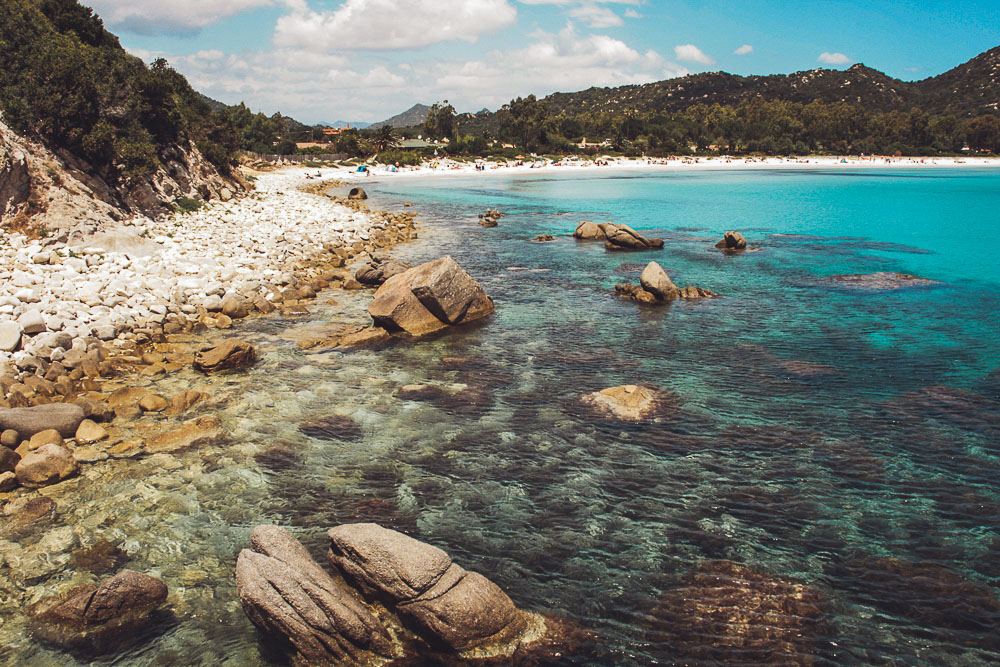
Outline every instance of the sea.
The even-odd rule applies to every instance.
[[[60,505],[50,527],[0,541],[0,594],[27,590],[33,598],[100,575],[83,573],[77,553],[104,541],[121,548],[128,567],[161,576],[172,592],[166,610],[147,632],[103,655],[67,654],[34,641],[16,610],[0,605],[0,659],[27,664],[284,665],[285,655],[255,631],[234,596],[234,564],[254,525],[271,522],[287,527],[324,563],[327,529],[342,522],[373,521],[441,547],[465,568],[481,572],[503,588],[521,608],[567,619],[590,638],[557,662],[600,665],[814,664],[819,665],[988,665],[1000,658],[1000,169],[844,169],[734,171],[617,171],[610,169],[375,178],[365,184],[372,208],[418,212],[420,239],[393,249],[393,255],[416,264],[450,254],[481,283],[497,304],[494,316],[421,342],[357,351],[303,351],[295,343],[331,325],[365,322],[370,292],[323,292],[305,317],[267,317],[241,324],[238,333],[256,344],[262,360],[248,373],[206,380],[186,371],[153,382],[164,395],[189,386],[211,391],[230,436],[219,445],[97,465],[54,498]],[[656,419],[637,424],[604,419],[582,407],[582,395],[626,383],[652,386],[669,397],[670,408]],[[678,287],[692,285],[718,292],[719,298],[649,306],[616,297],[615,284],[633,282],[651,260],[660,264]],[[620,252],[570,236],[581,220],[621,223],[666,242],[662,250]],[[836,276],[896,272],[927,279],[870,286]],[[401,386],[430,383],[446,390],[433,402],[400,399]],[[714,246],[729,229],[743,233],[752,249],[726,254]],[[504,214],[496,228],[481,227],[477,215],[491,208]]]

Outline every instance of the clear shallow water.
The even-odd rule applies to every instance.
[[[394,253],[417,262],[450,253],[494,295],[498,313],[487,323],[414,345],[379,351],[305,354],[294,345],[296,333],[328,322],[361,320],[369,294],[324,294],[304,321],[269,318],[252,322],[240,332],[258,344],[263,361],[249,373],[209,383],[187,372],[153,385],[166,394],[189,382],[223,400],[232,438],[220,447],[89,467],[84,477],[60,491],[57,519],[46,533],[0,542],[0,554],[47,554],[0,576],[0,589],[28,589],[33,597],[85,576],[68,562],[71,551],[103,538],[125,547],[135,568],[161,575],[170,587],[173,617],[164,617],[149,640],[104,659],[123,664],[269,664],[280,659],[264,649],[235,599],[231,572],[254,524],[267,521],[289,526],[322,558],[325,528],[346,521],[374,520],[440,546],[465,566],[486,573],[525,608],[564,615],[599,632],[606,650],[591,660],[615,664],[699,663],[688,636],[650,642],[650,612],[702,561],[728,558],[769,576],[793,578],[813,588],[823,600],[823,615],[802,646],[821,664],[987,664],[1000,660],[997,596],[1000,578],[1000,381],[996,348],[1000,323],[1000,271],[992,256],[1000,197],[1000,173],[944,170],[915,173],[775,172],[623,175],[607,172],[574,177],[475,177],[366,183],[377,208],[413,201],[423,218],[422,239]],[[634,381],[656,384],[676,395],[677,413],[658,425],[634,426],[596,422],[575,408],[580,394]],[[725,295],[719,300],[646,310],[611,295],[615,282],[636,281],[641,267],[655,258],[680,285],[697,284]],[[566,237],[581,219],[620,221],[668,240],[664,251],[615,254]],[[825,279],[833,274],[901,271],[944,282],[940,287],[871,294],[838,288]],[[3,608],[0,656],[19,661],[74,662],[31,642],[10,606]],[[475,390],[437,405],[397,400],[394,391],[415,381]],[[760,251],[727,257],[711,247],[727,228],[741,230]],[[509,213],[494,230],[476,226],[476,214],[490,206]],[[316,425],[333,414],[352,418],[357,429]],[[558,236],[554,243],[527,242],[542,232]],[[471,355],[458,369],[447,356]]]

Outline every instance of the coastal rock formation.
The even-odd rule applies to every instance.
[[[727,231],[725,234],[723,239],[716,243],[715,247],[726,251],[738,251],[747,249],[747,242],[745,238],[741,233],[734,231]]]
[[[166,585],[157,578],[131,570],[125,569],[98,586],[86,585],[74,588],[60,595],[45,598],[28,608],[27,612],[35,635],[45,640],[67,648],[88,648],[99,650],[127,642],[136,630],[147,623],[151,614],[165,601],[168,593]]]
[[[376,325],[392,332],[404,332],[414,335],[423,335],[454,325],[479,319],[493,313],[494,307],[493,302],[480,285],[450,257],[446,256],[438,260],[420,265],[390,278],[377,290],[373,301],[369,306],[369,312]]]
[[[256,349],[249,343],[235,339],[227,339],[215,345],[197,352],[193,361],[194,368],[205,373],[214,373],[229,370],[240,370],[253,364],[256,359]]]
[[[349,191],[347,199],[352,200],[364,200],[368,199],[368,195],[364,189],[360,187],[354,187]]]
[[[615,225],[607,224],[604,230],[606,234],[605,248],[612,250],[640,250],[659,249],[664,248],[664,240],[659,238],[649,239],[643,236],[627,225]]]
[[[653,305],[669,303],[677,299],[692,300],[718,297],[716,293],[709,290],[693,286],[678,289],[658,263],[650,262],[641,273],[639,287],[630,283],[617,284],[614,289],[619,296],[640,302]]]
[[[346,577],[368,595],[385,600],[403,617],[415,624],[421,631],[457,652],[480,648],[487,655],[496,650],[520,644],[526,632],[544,622],[539,617],[520,611],[500,588],[481,575],[461,568],[442,550],[376,524],[345,524],[327,531],[331,541],[329,559]]]
[[[615,226],[610,223],[596,223],[588,221],[581,221],[572,235],[579,240],[604,240],[607,238],[609,229],[614,229]]]
[[[550,242],[555,241],[555,237],[551,234],[543,234],[535,237],[532,241],[538,243]]]
[[[275,526],[258,526],[251,533],[251,548],[239,552],[236,568],[237,595],[248,617],[261,630],[292,645],[298,658],[307,664],[321,664],[366,663],[398,657],[398,649],[392,644],[390,634],[376,616],[340,581],[335,580],[314,561],[304,547],[285,530]]]
[[[498,209],[492,209],[494,210],[487,209],[487,212],[478,214],[479,220],[478,224],[485,227],[494,227],[498,226],[500,218],[504,217],[506,214],[500,213]]]
[[[410,665],[425,658],[427,664],[449,664],[460,661],[513,664],[530,661],[532,652],[558,657],[568,625],[519,610],[502,590],[483,576],[461,568],[442,550],[373,523],[344,524],[330,530],[329,560],[339,576],[330,576],[286,530],[272,526],[257,526],[251,536],[251,548],[241,551],[236,567],[237,593],[247,615],[257,627],[291,645],[298,661],[313,664],[369,664],[396,659]]]
[[[598,415],[605,418],[609,417],[621,421],[646,421],[665,414],[669,411],[672,402],[669,395],[651,387],[638,385],[622,385],[583,395],[580,401]]]
[[[50,404],[27,407],[0,409],[0,428],[17,431],[21,438],[30,438],[37,433],[50,429],[55,429],[63,438],[72,438],[78,427],[85,417],[84,411],[81,407],[71,404],[55,404]]]
[[[16,465],[15,472],[18,482],[23,486],[31,488],[43,486],[64,480],[78,472],[79,467],[72,454],[62,446],[54,444],[45,444],[32,451],[28,452]]]
[[[380,285],[393,276],[404,272],[413,267],[410,263],[380,254],[370,255],[370,261],[356,272],[355,277],[361,284],[376,286]]]
[[[897,272],[876,272],[868,274],[848,274],[831,276],[830,280],[839,286],[862,291],[888,291],[906,288],[940,286],[942,282]]]
[[[746,566],[729,561],[705,561],[684,577],[680,587],[666,594],[648,617],[648,636],[654,646],[662,647],[670,661],[685,664],[718,664],[723,663],[813,665],[813,653],[826,616],[824,600],[820,592],[800,582],[756,571]]]

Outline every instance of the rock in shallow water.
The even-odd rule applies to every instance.
[[[131,636],[149,620],[150,614],[164,602],[167,596],[167,586],[157,578],[131,570],[123,570],[99,586],[87,585],[74,588],[62,594],[46,598],[28,608],[27,613],[32,620],[31,627],[36,636],[65,648],[88,648],[101,651],[126,643]]]
[[[665,413],[669,406],[669,400],[666,394],[650,387],[635,385],[624,385],[606,389],[582,396],[581,401],[601,416],[608,417],[623,421],[643,421],[652,419]]]
[[[33,451],[29,452],[16,466],[15,471],[18,481],[21,485],[29,488],[43,486],[64,480],[78,472],[79,466],[70,452],[61,446],[54,444],[46,444]]]
[[[848,274],[831,276],[830,280],[840,286],[853,289],[867,291],[885,291],[913,287],[927,287],[943,285],[941,282],[898,272],[877,272],[868,274]]]
[[[249,343],[235,339],[227,339],[212,347],[198,351],[193,362],[194,368],[205,373],[213,373],[228,370],[238,370],[251,366],[256,359],[256,349]]]

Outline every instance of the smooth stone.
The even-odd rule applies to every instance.
[[[89,445],[93,443],[101,441],[109,437],[108,433],[106,429],[90,419],[86,419],[82,421],[75,434],[75,439],[78,445]]]
[[[43,332],[47,330],[45,321],[41,313],[37,310],[26,310],[17,320],[17,324],[20,325],[24,333],[29,335]]]
[[[35,450],[44,445],[49,444],[57,445],[61,447],[65,445],[64,439],[56,429],[47,429],[44,431],[38,432],[29,439],[29,450]]]
[[[20,435],[16,430],[10,429],[5,429],[0,434],[0,445],[10,448],[16,448],[21,441]]]
[[[0,351],[8,352],[12,352],[18,349],[21,343],[22,335],[24,333],[22,325],[16,321],[5,320],[0,323]]]
[[[0,409],[0,428],[16,430],[22,438],[29,438],[39,432],[52,428],[56,429],[64,438],[72,438],[84,417],[84,411],[79,406],[71,404],[54,403],[41,406]]]
[[[745,238],[741,233],[734,231],[727,231],[724,235],[723,239],[716,243],[715,247],[720,249],[729,250],[745,250],[747,247],[747,242]]]
[[[641,273],[640,279],[640,283],[643,289],[651,293],[661,300],[669,300],[677,298],[679,291],[666,273],[657,262],[650,262]]]
[[[169,406],[169,402],[164,397],[153,394],[146,394],[139,400],[139,408],[145,412],[158,412],[162,411]]]
[[[61,481],[78,472],[79,468],[71,453],[64,448],[54,444],[45,444],[23,457],[16,467],[15,471],[19,483],[26,487],[39,487]]]

